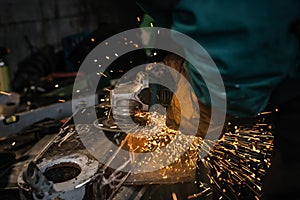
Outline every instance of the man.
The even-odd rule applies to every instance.
[[[172,0],[161,2],[140,0],[141,4],[157,22],[159,26],[168,27],[188,35],[194,39],[206,49],[216,64],[222,76],[226,90],[227,104],[227,115],[241,117],[251,117],[264,110],[269,101],[278,110],[278,114],[274,122],[276,131],[274,157],[272,165],[264,183],[263,192],[263,199],[294,199],[300,188],[298,182],[300,175],[298,171],[300,164],[298,142],[300,138],[297,124],[300,120],[300,69],[299,58],[300,2],[296,0],[281,1],[277,0],[273,1],[269,0],[263,1],[230,1],[212,0],[208,1],[198,0],[182,0],[176,1]],[[203,108],[210,108],[210,99],[208,91],[203,81],[199,69],[187,64],[182,66]],[[176,100],[173,100],[168,116],[167,124],[176,125],[176,116],[180,112],[176,112]],[[206,110],[205,115],[209,121],[209,109],[201,109]],[[185,55],[191,59],[195,59],[189,55]],[[180,44],[180,40],[175,41]],[[207,131],[205,129],[198,132]]]

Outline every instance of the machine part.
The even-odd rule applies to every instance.
[[[89,158],[88,156],[83,154],[77,153],[61,157],[57,156],[50,159],[43,159],[42,162],[35,165],[32,161],[28,166],[23,173],[19,176],[18,181],[19,186],[22,190],[24,194],[23,197],[28,196],[28,193],[31,194],[33,199],[70,199],[79,200],[84,199],[85,194],[93,185],[93,181],[97,175],[97,172],[99,167],[99,163],[94,159]],[[29,192],[32,190],[32,193]]]

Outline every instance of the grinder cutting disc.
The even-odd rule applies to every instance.
[[[131,130],[135,130],[135,132],[139,129],[140,129],[143,124],[145,124],[145,122],[143,118],[135,117],[132,121],[136,123],[132,123],[126,124],[127,123],[122,123],[122,125],[118,125],[118,122],[116,121],[111,117],[103,117],[94,121],[94,126],[100,129],[111,132],[126,132]]]
[[[94,126],[96,127],[103,130],[111,132],[120,132],[121,130],[117,125],[117,123],[112,119],[114,118],[101,117],[103,118],[100,118],[96,120],[95,119]]]

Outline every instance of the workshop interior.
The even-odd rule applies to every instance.
[[[151,1],[65,0],[0,0],[0,199],[15,200],[38,199],[73,200],[134,200],[237,199],[253,200],[265,199],[299,199],[299,167],[299,146],[292,135],[276,134],[281,131],[298,134],[299,130],[295,128],[300,119],[299,93],[300,57],[299,51],[300,19],[299,14],[294,16],[291,31],[293,35],[292,40],[275,32],[284,28],[272,14],[259,15],[269,21],[267,27],[272,26],[274,35],[260,27],[265,25],[259,22],[253,31],[243,33],[243,27],[231,30],[231,25],[226,26],[226,19],[234,15],[235,8],[230,9],[223,3],[218,3],[227,15],[221,23],[222,31],[213,32],[219,26],[215,13],[199,22],[201,33],[196,36],[192,32],[198,30],[193,24],[198,18],[189,15],[188,11],[199,4],[185,0]],[[208,125],[200,121],[212,120],[213,108],[207,108],[196,95],[190,96],[189,91],[176,86],[184,80],[195,80],[195,74],[189,72],[191,62],[183,56],[191,54],[189,50],[182,50],[178,41],[171,35],[175,41],[168,44],[169,49],[179,49],[182,54],[159,47],[159,40],[150,34],[152,28],[156,30],[157,37],[163,37],[163,29],[156,29],[160,27],[185,30],[186,35],[199,39],[207,49],[217,67],[225,65],[227,60],[235,67],[236,62],[231,62],[230,56],[237,56],[245,69],[237,70],[232,74],[220,72],[225,84],[226,92],[233,88],[246,91],[245,94],[234,93],[235,100],[232,104],[229,100],[232,93],[227,93],[227,108],[246,112],[257,106],[258,113],[241,117],[225,113],[221,120]],[[281,51],[262,52],[265,58],[273,59],[271,63],[280,64],[285,57],[288,70],[276,70],[281,67],[269,65],[268,61],[256,62],[268,67],[261,75],[253,66],[244,66],[255,62],[255,49],[248,52],[249,60],[243,61],[243,54],[238,54],[239,45],[254,46],[260,42],[260,36],[268,38],[262,48],[278,50],[288,43],[294,43]],[[258,89],[272,97],[278,95],[281,102],[267,100],[252,106],[241,108],[239,103],[261,98]],[[221,11],[216,3],[202,1],[205,12],[209,9]],[[208,130],[220,123],[218,137],[210,137]],[[263,83],[267,75],[276,77],[262,89],[258,83]],[[91,72],[82,70],[87,63],[91,63],[97,67]],[[185,114],[198,116],[200,123],[189,116],[186,123],[183,118]],[[284,152],[277,157],[276,145],[285,147]],[[135,40],[125,36],[129,30],[134,30]],[[111,41],[122,36],[120,45],[114,46]],[[180,74],[180,82],[172,75],[173,70]],[[119,53],[124,46],[132,46],[127,52]],[[213,58],[223,53],[227,57],[223,60]],[[249,27],[256,23],[254,15],[249,12],[252,17]],[[188,124],[187,129],[180,129],[181,121]],[[283,18],[291,12],[277,12]],[[287,80],[291,74],[293,86],[288,85]],[[198,81],[193,81],[190,86],[198,88]],[[168,82],[174,89],[167,88],[162,82]],[[164,25],[173,20],[178,22],[171,26]],[[288,158],[288,164],[275,165]],[[179,15],[166,14],[178,9]],[[278,35],[286,38],[282,41],[275,39]],[[267,178],[271,170],[277,170],[271,177]],[[254,31],[256,35],[253,40],[248,38]],[[240,13],[247,13],[246,9],[244,4]],[[296,68],[290,67],[297,58]],[[272,195],[268,198],[264,195],[271,191]],[[244,42],[233,42],[235,37]],[[273,93],[268,92],[268,88],[275,88]],[[177,94],[184,96],[182,103]],[[278,43],[269,42],[273,37]],[[300,11],[299,3],[294,9]],[[242,15],[237,21],[246,19]],[[204,58],[204,65],[210,62]],[[244,77],[240,83],[237,77]],[[107,54],[102,60],[97,58]],[[175,20],[182,20],[183,25]],[[172,124],[166,120],[173,119]],[[289,101],[281,101],[286,97]],[[247,91],[248,84],[252,86]]]

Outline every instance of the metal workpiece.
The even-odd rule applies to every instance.
[[[25,170],[19,177],[18,183],[21,188],[26,195],[23,195],[23,197],[31,195],[31,199],[73,199],[78,200],[85,199],[89,195],[95,195],[97,191],[95,191],[91,194],[87,194],[87,192],[92,190],[96,175],[99,167],[99,163],[95,160],[90,158],[86,155],[78,153],[77,153],[61,157],[59,156],[48,159],[43,159],[40,163],[36,165],[31,161]]]
[[[30,163],[24,166],[23,170],[18,177],[18,185],[20,189],[20,195],[21,199],[69,199],[82,200],[87,199],[92,200],[101,198],[99,187],[99,183],[101,174],[99,173],[101,164],[85,148],[80,139],[80,138],[71,117],[61,128],[59,133],[48,143]],[[85,129],[92,134],[96,134],[94,130],[93,132],[88,124],[80,129]],[[89,108],[84,108],[79,111],[80,114],[84,115],[89,112]],[[101,117],[103,114],[103,109],[99,108]],[[99,149],[105,152],[107,149]]]
[[[22,199],[92,199],[90,200],[99,199],[104,200],[111,199],[147,199],[145,196],[147,191],[151,191],[153,187],[162,184],[166,187],[169,185],[191,183],[195,182],[195,168],[187,165],[175,165],[148,173],[135,173],[136,169],[146,169],[155,162],[142,160],[133,152],[131,148],[138,144],[149,143],[148,152],[154,150],[156,147],[153,141],[135,140],[134,138],[118,129],[102,129],[101,121],[94,121],[94,123],[79,124],[74,125],[70,119],[67,123],[62,126],[60,132],[40,153],[23,171],[18,178],[18,184],[20,188]],[[92,109],[97,109],[100,119],[109,117],[110,104],[105,103],[95,107],[85,108],[77,112],[75,115],[80,115],[82,119],[86,119],[86,122],[92,122],[88,118]],[[89,141],[91,146],[87,150],[85,145],[89,144]],[[166,153],[173,153],[172,149]],[[193,161],[195,163],[196,156]]]
[[[98,190],[96,188],[98,172],[100,164],[94,157],[90,155],[81,142],[73,124],[71,124],[71,120],[67,120],[69,121],[61,127],[61,131],[51,140],[29,164],[24,167],[18,178],[18,185],[20,189],[20,193],[21,199],[73,199],[77,200],[90,199],[99,199]]]

